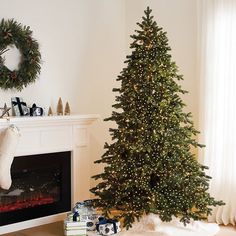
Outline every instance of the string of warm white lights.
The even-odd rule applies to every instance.
[[[110,130],[114,142],[110,144],[105,144],[106,151],[100,160],[95,163],[105,163],[104,172],[93,177],[102,181],[90,191],[100,198],[95,201],[95,205],[102,208],[106,216],[112,208],[120,211],[118,218],[124,218],[124,224],[128,229],[136,218],[140,218],[145,213],[158,213],[162,221],[170,221],[173,216],[178,216],[183,223],[188,223],[191,218],[195,220],[204,219],[211,211],[210,206],[221,205],[222,201],[216,201],[208,194],[209,178],[204,171],[207,167],[200,165],[190,151],[190,147],[202,146],[193,137],[199,132],[194,128],[191,118],[191,114],[183,111],[184,104],[179,95],[186,93],[176,81],[183,79],[178,73],[177,65],[171,60],[170,50],[166,35],[150,15],[151,11],[148,7],[142,22],[137,24],[142,28],[136,31],[137,34],[132,36],[134,40],[131,45],[132,53],[127,58],[127,67],[123,69],[117,80],[121,81],[121,87],[112,90],[119,93],[113,106],[120,111],[113,111],[111,117],[105,120],[115,121],[119,127]]]

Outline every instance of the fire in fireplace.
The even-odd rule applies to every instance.
[[[69,211],[71,207],[71,152],[61,152],[59,153],[53,153],[27,156],[15,157],[13,162],[11,171],[12,175],[12,187],[8,190],[4,190],[0,189],[0,226],[23,221],[54,214]]]

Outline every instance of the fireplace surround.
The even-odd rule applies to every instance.
[[[0,190],[0,227],[4,225],[10,224],[55,214],[71,210],[71,152],[56,152],[58,153],[53,153],[16,157],[13,162],[11,168],[12,184],[9,190]]]
[[[66,152],[69,153],[71,169],[71,205],[78,201],[90,198],[89,187],[90,189],[90,164],[91,162],[89,152],[90,154],[90,144],[89,140],[90,132],[90,125],[100,117],[96,114],[89,114],[87,115],[56,116],[48,117],[24,117],[5,119],[0,119],[0,132],[12,124],[16,125],[20,129],[21,137],[16,151],[15,160],[19,158],[27,158],[24,156],[30,156],[35,155],[39,157],[47,154],[52,155],[56,155],[56,153]],[[64,209],[58,213],[52,213],[48,216],[41,217],[40,215],[35,219],[26,219],[23,221],[15,223],[11,223],[0,227],[0,235],[6,233],[53,222],[64,219],[65,217],[65,212],[69,210]],[[50,202],[50,198],[46,200]],[[0,214],[0,222],[2,217]]]

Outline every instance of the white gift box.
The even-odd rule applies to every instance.
[[[27,103],[23,102],[23,99],[19,97],[12,97],[11,99],[12,107],[12,111],[14,116],[29,116],[29,109],[26,104]]]
[[[113,222],[113,223],[97,224],[97,230],[99,234],[104,235],[110,235],[115,234],[121,231],[120,224],[120,222]]]
[[[93,214],[91,215],[81,215],[80,218],[81,221],[85,221],[86,222],[86,226],[88,231],[92,231],[96,230],[96,224],[98,223],[98,219],[100,216],[101,215]]]

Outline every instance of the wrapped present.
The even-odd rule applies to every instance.
[[[101,217],[100,216],[99,221],[96,225],[96,230],[97,230],[99,234],[104,235],[110,235],[115,234],[121,231],[120,224],[121,223],[116,220],[108,219]]]
[[[86,224],[86,222],[74,221],[73,222],[71,218],[72,217],[68,218],[64,221],[64,235],[73,235],[80,236],[87,235]]]
[[[74,222],[76,221],[65,220],[64,223],[64,228],[67,229],[86,229],[86,222]]]
[[[40,107],[36,106],[35,102],[30,109],[29,107],[30,111],[30,116],[43,116],[44,112],[42,107]]]
[[[74,209],[78,209],[80,214],[83,215],[91,215],[95,213],[97,211],[93,208],[92,204],[92,200],[86,200],[82,202],[77,202]]]
[[[89,215],[81,217],[81,220],[86,222],[86,226],[88,231],[95,231],[96,229],[96,224],[98,223],[98,219],[100,215],[99,215],[93,214],[95,215]]]
[[[11,97],[12,109],[13,115],[18,116],[29,116],[29,109],[26,104],[27,103],[23,102],[23,99],[19,97],[13,97],[12,99]]]
[[[97,211],[93,208],[92,203],[92,201],[91,200],[87,200],[82,202],[77,202],[73,210],[74,214],[77,211],[80,216],[80,221],[82,221],[86,222],[87,228],[88,231],[92,231],[96,230],[96,225],[98,222],[98,218],[101,216],[95,212]]]

